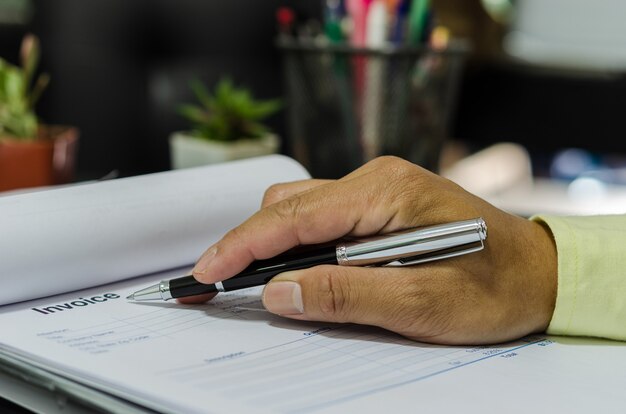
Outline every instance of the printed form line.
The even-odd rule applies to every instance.
[[[301,412],[312,412],[341,403],[346,402],[369,395],[402,386],[421,381],[461,368],[504,354],[511,352],[537,344],[545,340],[542,338],[534,341],[525,343],[516,347],[506,349],[494,354],[485,356],[478,359],[447,368],[436,372],[424,375],[405,381],[380,387],[333,400],[325,402],[316,406],[303,407]]]

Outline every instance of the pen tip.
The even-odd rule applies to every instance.
[[[134,300],[134,294],[132,294],[128,296],[125,298],[128,300]]]

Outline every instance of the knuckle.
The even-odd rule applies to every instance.
[[[299,195],[295,195],[285,199],[278,203],[274,204],[273,212],[277,215],[279,219],[287,221],[297,220],[301,213],[303,205],[302,203],[302,199]]]
[[[385,167],[392,166],[396,164],[404,163],[408,163],[408,162],[399,157],[391,155],[383,155],[385,156],[380,156],[370,161],[370,164],[375,166],[378,167]]]
[[[286,197],[285,188],[284,184],[274,184],[267,188],[264,194],[263,198],[262,205],[269,205],[279,201]]]
[[[245,232],[242,228],[242,226],[238,226],[231,229],[226,233],[222,239],[219,244],[230,244],[234,243],[237,244],[243,240],[245,240]]]
[[[388,173],[396,182],[401,183],[412,182],[418,179],[422,179],[423,173],[422,175],[423,170],[419,167],[407,161],[399,160],[400,161],[389,166]]]
[[[406,192],[410,189],[423,186],[428,180],[425,179],[425,170],[418,166],[400,158],[388,156],[390,159],[384,166],[382,170],[386,182],[394,192],[400,195]]]
[[[333,271],[331,266],[323,270],[322,276],[318,288],[319,311],[326,317],[339,322],[343,322],[347,321],[348,312],[349,296],[350,291],[349,286],[348,279],[340,274]]]
[[[304,242],[305,236],[310,230],[313,225],[310,215],[305,214],[305,205],[304,201],[300,195],[294,195],[270,206],[268,212],[271,216],[271,220],[278,223],[283,223],[287,228],[291,229],[291,236],[301,244]]]
[[[386,171],[387,194],[386,197],[388,204],[398,213],[398,218],[407,224],[412,224],[416,215],[423,211],[424,206],[428,200],[432,200],[439,193],[432,189],[431,185],[419,168],[412,164],[403,161],[389,167]]]

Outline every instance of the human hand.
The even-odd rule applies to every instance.
[[[293,319],[335,322],[349,322],[379,326],[418,341],[452,344],[477,344],[502,342],[547,329],[553,312],[556,298],[557,272],[556,250],[550,232],[541,225],[503,212],[451,182],[406,161],[393,157],[381,157],[370,162],[340,180],[310,180],[273,186],[266,192],[261,210],[209,248],[194,267],[193,274],[201,283],[214,283],[235,275],[254,260],[270,258],[298,245],[321,243],[347,236],[363,236],[480,217],[485,219],[490,232],[483,251],[469,255],[408,267],[347,267],[324,265],[277,275],[263,290],[263,303],[268,311]],[[210,297],[196,297],[185,301],[205,300]]]

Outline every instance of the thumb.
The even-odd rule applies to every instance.
[[[381,289],[381,281],[385,280],[385,285],[403,286],[392,280],[403,276],[397,272],[390,272],[391,269],[350,267],[324,265],[307,269],[282,273],[271,280],[266,286],[263,292],[263,305],[270,312],[294,319],[315,321],[338,322],[348,322],[380,326],[392,330],[397,330],[399,326],[398,316],[403,314],[402,309],[409,305],[402,300],[404,295],[398,295],[387,289]]]

